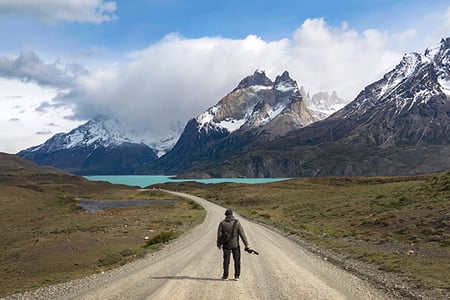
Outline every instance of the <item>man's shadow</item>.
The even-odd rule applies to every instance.
[[[206,278],[200,277],[182,276],[154,276],[156,277],[152,277],[152,279],[169,280],[189,280],[206,281],[223,281],[219,278]]]

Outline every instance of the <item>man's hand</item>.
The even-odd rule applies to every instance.
[[[217,244],[218,249],[221,250],[222,246],[219,244]]]
[[[254,253],[254,254],[258,255],[260,254],[256,251],[252,249],[248,246],[246,246],[244,250],[250,254]]]

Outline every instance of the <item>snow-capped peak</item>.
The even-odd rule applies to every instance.
[[[431,60],[438,54],[440,50],[440,46],[433,46],[428,48],[427,48],[424,53],[425,57],[426,57]]]
[[[26,150],[36,151],[45,149],[48,152],[52,152],[67,149],[85,146],[91,146],[95,148],[101,146],[106,147],[118,145],[125,143],[141,143],[141,141],[134,140],[130,138],[131,135],[123,129],[118,119],[112,118],[105,116],[96,116],[95,118],[65,134],[66,133],[60,133],[55,135],[43,144]]]
[[[273,82],[266,76],[265,71],[260,70],[256,70],[253,74],[244,78],[238,85],[235,90],[247,88],[253,86],[272,86]]]
[[[364,89],[352,103],[346,109],[344,114],[348,117],[358,115],[362,115],[375,108],[385,106],[396,115],[408,112],[419,105],[427,105],[431,99],[446,99],[450,94],[450,38],[442,40],[439,47],[430,47],[425,51],[423,55],[416,53],[405,54],[400,63],[391,71],[384,75],[382,79]],[[441,98],[444,93],[445,98]]]
[[[158,156],[161,156],[172,148],[182,131],[182,126],[176,126],[176,129],[172,129],[169,135],[156,135],[152,132],[132,130],[130,127],[120,122],[117,118],[113,118],[103,115],[97,115],[91,120],[67,133],[57,133],[43,144],[26,149],[31,152],[41,151],[52,152],[81,147],[89,147],[93,148],[102,147],[106,148],[119,146],[125,143],[134,144],[144,144],[155,150]]]
[[[293,101],[301,101],[303,98],[295,80],[291,79],[287,70],[281,75],[276,77],[275,83],[265,76],[264,71],[257,70],[254,74],[244,78],[232,92],[223,98],[215,105],[209,108],[208,110],[197,116],[196,120],[199,131],[208,131],[212,129],[231,133],[239,129],[245,124],[245,129],[257,128],[263,126],[272,120],[278,115]]]
[[[297,89],[298,90],[297,82],[290,78],[289,74],[286,70],[281,76],[277,76],[277,77],[274,84],[274,89],[280,92],[284,93],[296,90]]]
[[[294,90],[296,87],[289,82],[281,82],[274,86],[275,91],[276,90],[282,92],[288,92]]]
[[[323,114],[327,116],[337,111],[345,106],[349,101],[339,97],[336,91],[334,91],[330,94],[327,92],[319,92],[312,95],[311,97],[303,91],[302,94],[307,96],[304,97],[308,107],[317,112]]]

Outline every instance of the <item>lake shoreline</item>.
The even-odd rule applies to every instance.
[[[196,179],[175,179],[176,175],[165,176],[159,175],[85,175],[83,177],[89,180],[94,181],[104,181],[109,182],[115,184],[124,184],[132,186],[138,186],[142,188],[152,185],[156,184],[160,184],[172,182],[180,183],[181,182],[196,182],[206,184],[215,184],[227,182],[234,183],[253,184],[257,184],[281,181],[285,180],[289,180],[291,178],[210,178],[204,179],[200,178]]]

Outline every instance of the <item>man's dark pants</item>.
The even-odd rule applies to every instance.
[[[228,278],[230,261],[231,254],[233,254],[235,277],[239,277],[240,275],[240,263],[241,265],[240,258],[241,258],[240,251],[240,247],[235,248],[231,249],[224,247],[223,250],[223,267],[224,271],[223,276],[224,278]]]

